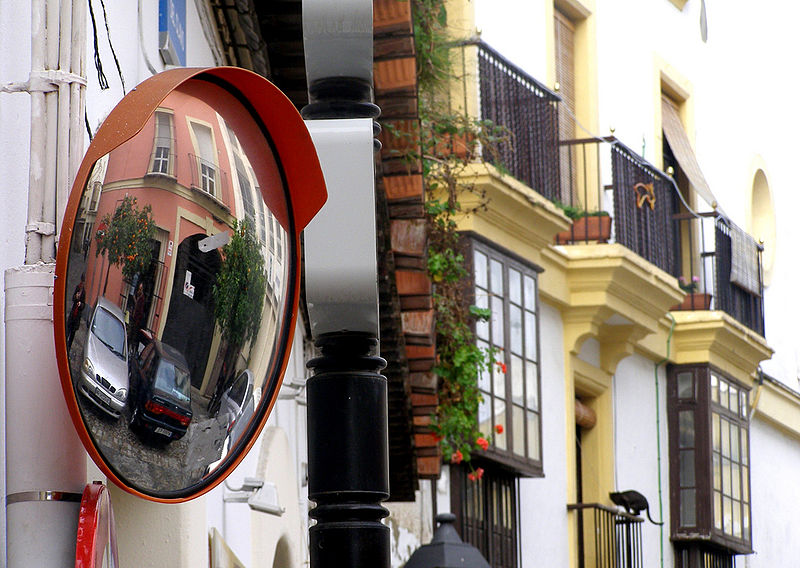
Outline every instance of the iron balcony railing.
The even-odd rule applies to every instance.
[[[731,223],[714,213],[698,214],[691,210],[672,177],[661,171],[613,137],[559,140],[559,109],[560,97],[479,40],[460,43],[462,63],[468,61],[466,50],[475,49],[477,54],[478,94],[481,119],[490,121],[509,132],[512,144],[500,146],[496,155],[484,155],[485,160],[492,162],[578,218],[570,230],[557,236],[557,243],[594,242],[618,242],[662,270],[684,281],[684,289],[694,289],[677,309],[716,309],[724,311],[749,328],[763,335],[764,331],[760,253],[745,260],[755,277],[745,288],[731,279],[731,269],[740,255],[731,244]],[[708,229],[708,221],[719,219],[714,228]],[[464,96],[468,92],[465,70]],[[608,217],[596,216],[601,211],[608,213]],[[593,232],[608,229],[608,234]]]
[[[567,509],[576,513],[578,544],[578,568],[643,568],[642,526],[643,518],[600,504],[592,503],[567,504]]]
[[[675,309],[705,310],[712,309],[723,311],[753,331],[764,336],[763,297],[763,280],[760,245],[719,212],[695,213],[689,206],[672,178],[652,165],[614,138],[562,141],[569,165],[566,179],[562,179],[562,186],[571,187],[570,200],[561,204],[575,211],[584,211],[587,203],[595,203],[614,220],[609,234],[600,236],[577,230],[578,222],[565,234],[559,235],[558,242],[569,243],[584,241],[618,242],[678,280],[688,295]]]
[[[511,144],[499,147],[497,156],[483,156],[487,161],[505,169],[512,175],[550,200],[561,199],[561,191],[559,169],[558,120],[558,105],[560,97],[495,51],[483,42],[469,42],[461,45],[462,50],[472,46],[477,47],[478,73],[478,92],[481,118],[504,128],[510,134]]]

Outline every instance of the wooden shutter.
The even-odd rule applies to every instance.
[[[562,13],[556,9],[555,14],[555,43],[556,79],[560,86],[559,94],[563,97],[560,106],[559,127],[561,139],[568,140],[575,138],[575,124],[572,118],[563,107],[566,106],[573,114],[575,110],[575,75],[574,40],[575,31],[573,23]]]

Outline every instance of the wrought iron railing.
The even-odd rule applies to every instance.
[[[680,273],[680,249],[673,215],[676,211],[676,205],[674,201],[674,181],[638,156],[617,140],[611,148],[614,214],[616,221],[615,239],[620,243],[668,273],[677,277]]]
[[[490,162],[500,160],[494,165],[503,167],[512,175],[542,195],[552,200],[561,199],[561,191],[559,169],[558,120],[558,105],[560,97],[482,42],[474,42],[462,44],[462,50],[472,45],[477,48],[479,79],[479,94],[481,119],[488,120],[508,131],[512,143],[499,148],[497,158],[486,155],[485,159]]]
[[[643,568],[642,532],[641,528],[643,521],[641,517],[629,514],[614,508],[595,503],[567,504],[567,510],[575,512],[577,525],[578,547],[578,568]]]
[[[557,236],[557,243],[594,242],[618,242],[665,272],[683,280],[683,287],[690,290],[680,309],[716,309],[724,311],[749,328],[763,335],[764,329],[760,252],[757,257],[758,284],[749,290],[730,281],[732,253],[729,220],[709,229],[708,222],[719,217],[716,213],[697,214],[688,207],[674,180],[613,137],[558,140],[558,96],[481,41],[461,43],[462,60],[467,61],[463,50],[476,48],[479,80],[480,117],[503,127],[511,134],[512,146],[498,148],[498,165],[542,195],[564,207],[565,212],[584,220],[574,222],[571,229]],[[601,211],[606,211],[613,222],[593,216]],[[495,157],[486,155],[484,159],[491,162]]]

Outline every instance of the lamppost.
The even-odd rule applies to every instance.
[[[303,6],[304,43],[310,103],[302,111],[318,153],[328,192],[328,202],[305,231],[306,292],[312,335],[322,355],[307,363],[315,372],[307,384],[308,410],[309,498],[317,503],[310,514],[318,523],[310,529],[310,554],[312,568],[373,566],[387,568],[390,564],[390,529],[379,521],[389,513],[380,503],[389,497],[388,454],[387,383],[379,372],[386,364],[378,355],[378,304],[375,229],[374,166],[374,120],[381,111],[372,101],[372,0],[349,0],[333,3],[328,0],[305,0]]]

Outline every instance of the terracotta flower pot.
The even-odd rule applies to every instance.
[[[606,214],[602,216],[586,216],[574,220],[571,229],[556,234],[556,244],[568,244],[583,241],[595,241],[603,243],[608,242],[610,235],[612,218]]]
[[[684,298],[681,304],[676,305],[671,308],[672,311],[701,310],[708,310],[710,306],[712,295],[707,293],[693,292],[689,292]]]

